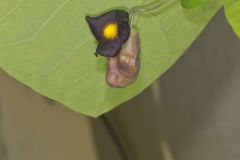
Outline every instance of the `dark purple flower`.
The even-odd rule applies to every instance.
[[[86,19],[93,34],[98,41],[99,43],[96,50],[96,55],[101,55],[107,57],[113,57],[117,55],[121,49],[123,43],[127,41],[128,38],[130,33],[129,20],[129,13],[123,10],[113,10],[96,17],[94,17],[86,16]]]

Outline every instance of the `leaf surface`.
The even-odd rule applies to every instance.
[[[203,0],[181,0],[181,3],[184,8],[190,9],[198,6],[201,5],[202,1]]]
[[[238,36],[240,39],[240,0],[224,0],[224,6],[225,14],[230,24],[235,32]]]
[[[111,88],[105,84],[106,64],[106,59],[102,57],[95,58],[94,54],[96,47],[96,42],[89,29],[85,19],[85,14],[97,15],[114,8],[120,8],[124,7],[127,9],[133,6],[143,4],[138,0],[50,0],[33,1],[31,0],[2,0],[0,8],[0,67],[18,80],[29,86],[38,92],[61,103],[74,110],[91,116],[96,117],[112,109],[122,103],[137,95],[168,69],[184,52],[196,38],[221,6],[221,2],[217,0],[204,1],[201,6],[191,9],[184,9],[181,5],[180,1],[176,0],[170,1],[166,7],[151,13],[146,13],[139,15],[136,24],[140,36],[141,46],[141,69],[137,81],[132,85],[126,88],[120,89]],[[152,0],[146,0],[144,4],[152,3]]]

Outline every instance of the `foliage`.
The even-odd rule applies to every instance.
[[[181,3],[184,8],[186,8],[190,9],[198,6],[201,5],[202,1],[203,0],[181,0]]]
[[[240,0],[224,0],[224,4],[225,14],[229,22],[233,28],[236,34],[240,37]]]
[[[91,33],[85,20],[85,14],[99,14],[114,8],[119,8],[128,9],[137,5],[141,5],[142,1],[138,0],[125,1],[119,0],[43,0],[39,1],[19,0],[2,0],[0,7],[0,67],[17,79],[42,94],[59,102],[76,111],[95,117],[108,111],[127,100],[133,97],[142,91],[169,68],[178,59],[197,37],[221,6],[222,4],[220,0],[207,0],[201,1],[197,0],[181,1],[185,8],[181,7],[181,2],[177,0],[168,1],[168,3],[165,7],[150,13],[145,13],[138,16],[136,26],[140,35],[141,47],[141,68],[139,76],[136,82],[132,85],[126,88],[120,89],[111,88],[107,86],[105,81],[106,67],[106,58],[93,56],[97,45]],[[229,20],[235,27],[237,33],[239,30],[239,18],[233,16],[238,14],[239,7],[230,6],[227,0],[226,1],[227,6],[226,9]],[[153,0],[146,0],[145,4],[151,3]]]

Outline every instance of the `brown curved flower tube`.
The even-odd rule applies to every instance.
[[[140,67],[139,54],[140,54],[139,39],[137,32],[134,30],[132,30],[128,39],[123,45],[120,52],[117,56],[113,57],[110,57],[108,60],[106,79],[107,84],[111,86],[111,87],[120,88],[125,87],[133,83],[136,79],[137,78]]]

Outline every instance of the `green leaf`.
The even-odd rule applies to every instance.
[[[189,9],[194,8],[202,4],[202,0],[181,0],[181,5],[185,8]]]
[[[228,20],[232,27],[235,32],[239,37],[240,39],[240,0],[224,0],[224,6],[225,14]]]
[[[111,88],[105,84],[106,64],[106,58],[100,57],[96,58],[94,54],[96,47],[96,42],[89,29],[85,19],[85,14],[100,14],[110,9],[124,6],[129,8],[136,5],[142,5],[140,0],[123,1],[121,0],[105,0],[104,2],[99,0],[34,0],[2,0],[0,7],[0,67],[18,80],[29,86],[38,92],[61,103],[74,110],[95,117],[108,111],[138,94],[142,91],[169,68],[193,42],[207,24],[211,18],[218,10],[221,6],[220,0],[215,0],[205,1],[202,6],[189,10],[183,9],[178,0],[171,1],[164,9],[151,13],[144,13],[139,16],[136,25],[140,34],[141,48],[141,69],[137,81],[132,85],[126,88],[120,89]],[[145,3],[151,3],[151,0],[147,0]]]

